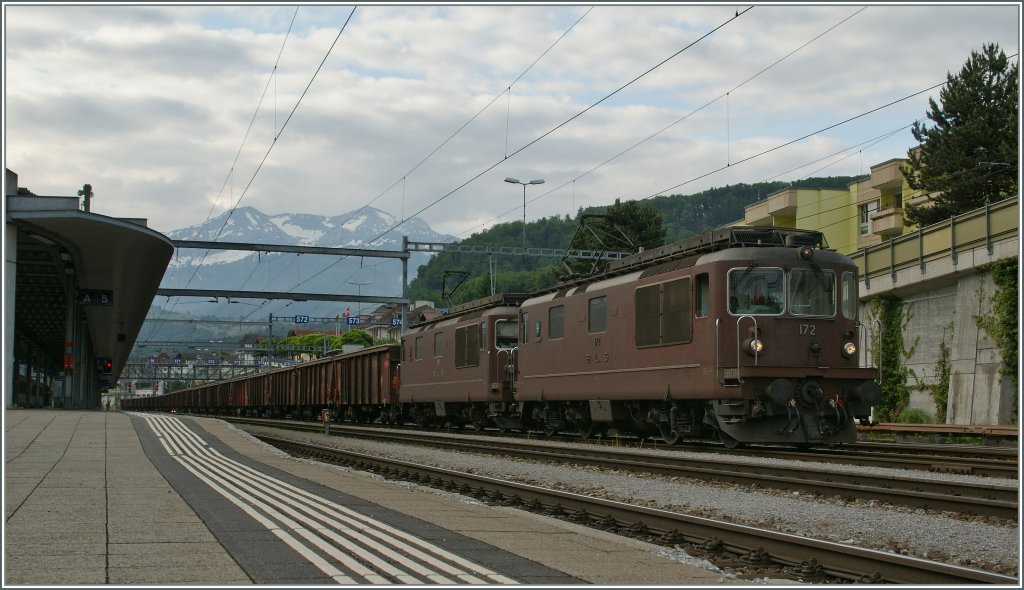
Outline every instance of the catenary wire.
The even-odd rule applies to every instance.
[[[368,202],[358,208],[343,222],[337,226],[339,229],[354,218],[359,212],[368,207],[392,190],[395,186],[404,181],[414,172],[457,136],[490,107],[502,96],[511,91],[512,87],[520,80],[594,9],[591,7],[581,16],[556,40],[546,49],[504,89],[424,157],[418,163],[403,174],[389,186]]]
[[[542,193],[530,201],[531,203],[543,198],[586,176],[660,135],[739,89],[781,63],[793,55],[809,46],[813,43],[859,14],[868,7],[861,7],[860,9],[849,15],[783,56],[768,65],[738,84],[659,130],[581,174],[552,189]],[[472,227],[479,227],[491,223],[518,210],[511,209],[486,222]],[[465,235],[465,231],[457,235]]]
[[[422,208],[405,220],[401,220],[368,241],[372,243],[405,224],[408,219],[414,218],[438,204],[511,158],[532,146],[614,96],[663,65],[750,11],[754,7],[747,7],[741,11],[737,10],[736,14],[663,60],[658,63],[572,116],[514,151],[503,159],[488,166],[459,185]],[[295,289],[309,281],[341,262],[343,257],[333,263],[294,287]]]

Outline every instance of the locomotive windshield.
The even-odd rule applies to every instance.
[[[793,315],[834,316],[836,311],[835,290],[835,273],[830,270],[824,270],[816,266],[808,269],[804,268],[792,269],[790,273],[790,310]]]
[[[499,349],[511,349],[516,347],[518,343],[518,327],[517,322],[506,320],[499,320],[495,322],[495,346]]]
[[[781,314],[785,306],[784,274],[782,270],[777,268],[756,268],[753,263],[746,268],[734,268],[729,271],[728,278],[729,312],[736,314],[773,315]]]

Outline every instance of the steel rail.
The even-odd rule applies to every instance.
[[[575,515],[588,521],[614,525],[626,530],[673,542],[709,543],[731,553],[743,556],[755,556],[814,575],[819,572],[848,580],[916,584],[966,584],[977,583],[1019,585],[1019,578],[924,559],[851,546],[631,504],[476,475],[394,459],[374,456],[262,434],[256,437],[283,450],[330,462],[354,465],[357,469],[378,470],[386,477],[407,479],[464,493],[487,497],[493,502],[504,501],[535,508],[543,506],[552,514]]]
[[[652,444],[641,441],[637,443],[631,438],[613,439],[632,448],[662,448],[666,450],[715,453],[727,456],[746,456],[760,458],[772,458],[804,462],[815,462],[958,474],[1007,479],[1019,479],[1019,470],[1016,449],[995,449],[983,446],[973,457],[962,446],[932,445],[894,445],[901,448],[886,448],[894,446],[891,442],[881,445],[858,443],[842,447],[813,448],[805,450],[775,446],[762,445],[725,450],[721,445],[690,443],[667,446],[656,441]],[[491,432],[477,431],[473,435],[498,437],[503,439],[516,438],[520,435],[502,435]],[[548,439],[580,442],[579,436],[556,436]],[[360,425],[366,429],[376,425]],[[283,425],[290,421],[278,420]]]
[[[363,427],[332,426],[332,435],[348,435],[394,443],[424,445],[468,452],[507,456],[513,454],[532,460],[591,465],[607,469],[615,469],[743,485],[759,485],[780,490],[797,490],[818,495],[879,501],[925,509],[991,516],[1012,520],[1019,519],[1019,489],[1003,486],[850,472],[822,471],[790,465],[784,466],[712,461],[675,456],[655,455],[648,453],[638,455],[631,451],[575,444],[572,448],[544,446],[501,439],[497,441],[371,429]],[[288,429],[322,433],[322,427],[304,423],[286,423]],[[258,420],[244,423],[267,424]]]
[[[359,436],[406,444],[423,444],[479,453],[507,455],[511,452],[531,460],[591,465],[607,469],[616,469],[747,485],[755,484],[783,490],[799,490],[816,494],[885,501],[894,504],[944,511],[992,516],[1016,520],[1019,514],[1019,489],[1002,486],[849,472],[827,471],[791,466],[722,462],[647,454],[639,455],[629,451],[579,445],[563,449],[504,441],[496,444],[491,442],[419,435],[359,432]],[[344,429],[334,432],[343,436]]]

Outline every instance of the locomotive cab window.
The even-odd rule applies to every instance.
[[[423,336],[418,336],[415,340],[415,360],[423,360],[424,347]]]
[[[845,271],[842,275],[842,302],[841,307],[844,318],[849,319],[856,319],[858,305],[857,286],[857,282],[853,273]]]
[[[810,268],[795,268],[790,271],[790,312],[796,316],[834,316],[836,311],[835,290],[835,275],[833,271],[814,266]]]
[[[588,329],[588,333],[594,333],[605,332],[607,329],[607,296],[601,296],[589,300]]]
[[[733,268],[728,271],[728,303],[730,313],[737,315],[780,315],[785,307],[785,284],[783,271],[778,268],[757,268],[752,265],[746,268]]]
[[[519,340],[520,344],[524,344],[528,341],[529,319],[529,313],[522,313],[521,315]]]
[[[516,347],[518,343],[518,323],[508,320],[499,320],[495,322],[495,347],[498,349],[512,349]]]

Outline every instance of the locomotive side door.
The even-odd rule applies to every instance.
[[[493,340],[490,344],[495,352],[494,357],[494,368],[492,374],[494,378],[491,382],[492,393],[497,391],[502,401],[512,401],[514,394],[514,382],[516,363],[516,356],[519,333],[519,325],[515,318],[502,318],[494,320],[493,333]]]

